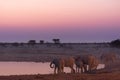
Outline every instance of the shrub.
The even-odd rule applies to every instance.
[[[120,39],[115,40],[111,41],[110,45],[113,47],[117,47],[120,48]]]

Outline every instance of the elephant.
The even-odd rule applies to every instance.
[[[100,58],[101,58],[102,61],[106,64],[111,62],[115,62],[117,59],[117,55],[114,53],[105,53],[107,54],[102,54]]]
[[[50,68],[54,68],[54,74],[59,73],[60,73],[60,65],[61,67],[60,60],[62,59],[58,59],[56,58],[52,60],[50,64]],[[51,65],[54,64],[53,66]]]
[[[97,67],[99,63],[98,59],[93,55],[88,54],[86,55],[82,55],[77,57],[78,60],[79,58],[81,62],[82,61],[83,66],[84,70],[84,72],[88,72],[87,71],[91,72],[93,70],[97,69]],[[88,71],[87,68],[87,64],[88,66]],[[82,69],[82,71],[83,71],[83,70]]]
[[[76,71],[78,73],[80,73],[80,69],[81,69],[81,73],[83,73],[83,63],[81,59],[79,58],[75,58]]]
[[[97,68],[99,64],[99,60],[94,56],[89,56],[88,60],[90,61],[88,61],[89,69],[90,71],[95,70],[97,70]]]
[[[71,73],[75,73],[75,71],[73,67],[75,63],[75,61],[73,57],[68,57],[64,58],[57,58],[52,60],[50,64],[50,67],[53,68],[54,68],[54,72],[56,75],[56,70],[57,68],[57,73],[63,73],[64,71],[64,67],[69,67],[71,69]],[[55,66],[52,66],[53,65]]]

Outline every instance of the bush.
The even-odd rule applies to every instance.
[[[120,48],[120,39],[115,40],[111,41],[110,45],[113,47],[117,47]]]

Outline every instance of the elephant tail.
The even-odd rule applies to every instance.
[[[54,68],[55,67],[51,65],[53,65],[52,61],[50,64],[50,68]]]

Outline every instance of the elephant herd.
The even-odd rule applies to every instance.
[[[99,62],[98,58],[91,54],[87,54],[89,55],[80,55],[76,57],[72,57],[60,58],[56,58],[52,60],[50,64],[50,68],[54,68],[54,74],[59,73],[64,73],[64,67],[69,67],[71,69],[71,73],[76,73],[91,72],[92,70],[96,70],[98,65],[99,65],[100,61]],[[109,58],[110,60],[113,59],[111,60],[115,59],[115,55],[111,54],[107,55],[109,54],[104,55],[106,54],[102,55],[101,54],[101,59],[105,60],[107,57],[107,61]],[[74,64],[76,68],[75,70],[74,68]]]

